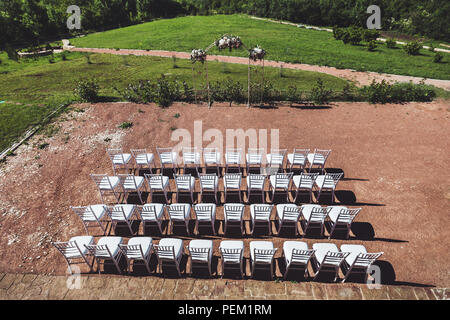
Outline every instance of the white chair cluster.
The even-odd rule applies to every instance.
[[[126,268],[127,273],[131,271],[131,267],[137,261],[143,261],[148,272],[151,275],[150,261],[152,254],[156,254],[160,274],[164,275],[164,265],[175,266],[179,277],[181,274],[180,265],[184,254],[191,258],[191,275],[194,269],[205,268],[212,277],[213,241],[195,239],[190,241],[184,250],[182,239],[174,238],[162,238],[158,244],[153,244],[153,239],[149,237],[132,237],[124,245],[122,237],[114,236],[101,237],[95,245],[93,236],[76,236],[65,242],[56,242],[52,244],[59,250],[66,260],[70,271],[73,264],[86,263],[92,273],[94,264],[97,261],[97,270],[100,274],[101,265],[108,260],[113,262],[118,272],[122,273],[123,269],[120,265],[120,258],[125,257],[127,263]],[[286,265],[284,278],[287,278],[289,272],[293,270],[301,270],[305,277],[309,276],[308,266],[309,262],[315,272],[312,278],[316,279],[321,273],[330,273],[334,275],[334,281],[338,279],[339,268],[345,276],[341,282],[345,282],[351,273],[362,273],[368,276],[368,269],[384,252],[368,253],[365,247],[361,245],[341,245],[340,251],[334,243],[315,243],[310,250],[306,242],[298,241],[284,241],[283,246],[283,252],[282,257]],[[274,257],[277,250],[271,241],[249,241],[251,278],[254,276],[255,270],[269,268],[271,277],[274,277]],[[220,242],[219,247],[223,277],[226,270],[231,269],[238,270],[243,279],[245,275],[244,264],[244,242],[237,240],[225,240]]]

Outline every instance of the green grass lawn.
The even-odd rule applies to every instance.
[[[190,16],[151,22],[89,35],[71,40],[74,45],[79,47],[169,50],[188,52],[194,48],[205,48],[224,33],[239,35],[243,41],[248,47],[260,45],[268,52],[267,59],[297,63],[313,64],[353,69],[363,71],[371,71],[424,77],[429,78],[450,80],[450,54],[444,54],[444,63],[437,64],[432,62],[433,54],[427,50],[421,50],[421,54],[417,56],[408,56],[400,46],[396,49],[388,49],[385,44],[379,44],[375,52],[369,52],[364,45],[354,46],[335,40],[330,32],[309,30],[297,27],[252,19],[244,15],[217,15],[213,16]],[[214,47],[209,53],[214,54],[246,56],[247,52],[243,49],[231,52],[221,51]]]
[[[66,52],[67,61],[63,61],[60,53],[54,56],[54,63],[49,63],[48,57],[41,57],[35,60],[31,59],[22,59],[18,62],[7,60],[5,54],[0,54],[0,58],[3,62],[0,66],[0,101],[7,101],[0,104],[0,151],[5,148],[22,134],[26,129],[40,121],[63,102],[76,99],[73,92],[76,81],[83,78],[95,77],[98,81],[101,88],[100,94],[105,101],[121,100],[114,87],[122,89],[130,82],[147,79],[156,79],[163,74],[168,78],[177,78],[192,84],[192,66],[189,60],[177,60],[175,69],[171,58],[135,56],[122,56],[106,54],[91,54],[89,64],[84,53]],[[290,85],[296,85],[302,92],[308,92],[315,85],[318,78],[322,79],[326,87],[341,92],[347,81],[329,75],[305,71],[283,69],[283,78],[278,68],[265,68],[265,79],[272,82],[275,88],[285,89]],[[229,77],[236,81],[247,84],[247,65],[229,64],[214,61],[208,63],[210,81],[221,81]],[[197,81],[197,87],[202,82]]]

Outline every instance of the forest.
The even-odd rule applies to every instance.
[[[0,1],[0,51],[9,47],[17,48],[36,45],[65,36],[126,26],[153,20],[159,18],[167,18],[184,15],[207,15],[220,13],[225,14],[242,13],[320,26],[364,26],[369,15],[365,12],[369,5],[375,4],[381,7],[382,30],[392,30],[411,35],[417,35],[450,42],[450,0],[431,0],[427,1],[415,0],[176,0],[12,0]],[[81,9],[81,31],[69,31],[66,26],[66,21],[70,14],[66,12],[68,5],[77,4]]]

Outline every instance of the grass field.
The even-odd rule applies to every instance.
[[[194,48],[205,48],[224,33],[239,35],[248,47],[260,45],[268,51],[267,59],[297,63],[303,63],[353,69],[360,71],[370,71],[450,80],[450,54],[445,54],[444,63],[437,64],[432,62],[433,54],[427,50],[421,50],[421,54],[417,56],[408,56],[400,46],[395,49],[389,49],[383,44],[379,44],[375,52],[369,52],[366,46],[361,45],[357,46],[347,45],[334,39],[330,32],[309,30],[292,26],[256,20],[244,15],[216,15],[212,16],[192,16],[156,21],[128,27],[89,35],[71,40],[74,45],[79,47],[170,50],[188,52]],[[220,51],[215,47],[209,52],[215,54],[229,55],[229,51]],[[239,56],[247,56],[246,50],[242,49],[230,53]]]
[[[0,66],[0,101],[7,101],[0,105],[0,150],[4,149],[30,126],[40,121],[63,102],[76,99],[73,93],[76,80],[95,77],[98,81],[101,88],[100,94],[105,101],[119,100],[120,98],[114,87],[122,89],[129,83],[137,80],[158,78],[163,74],[168,78],[176,78],[192,83],[191,61],[185,60],[177,60],[175,69],[172,59],[155,57],[120,56],[105,54],[91,54],[89,64],[84,54],[72,52],[66,52],[67,61],[63,61],[60,54],[54,56],[54,63],[49,63],[48,57],[42,57],[35,60],[31,59],[22,59],[19,63],[8,60],[4,54],[0,55],[3,62]],[[278,68],[265,68],[265,78],[273,83],[274,87],[280,89],[295,84],[302,92],[308,92],[315,85],[318,78],[322,79],[326,87],[341,92],[347,81],[325,74],[303,71],[284,69],[282,78]],[[210,81],[220,81],[230,77],[245,84],[247,80],[247,66],[243,65],[214,62],[208,63]]]

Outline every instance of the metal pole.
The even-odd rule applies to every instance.
[[[195,104],[197,104],[197,95],[195,85],[195,78],[194,71],[195,73],[194,68],[194,62],[192,65],[192,72],[193,88],[194,92]]]
[[[208,76],[208,70],[207,57],[205,61],[206,78],[207,85],[208,99],[208,108],[212,107],[211,106],[210,95],[210,88]]]
[[[248,65],[248,102],[247,106],[249,109],[250,105],[250,58],[249,56]]]

